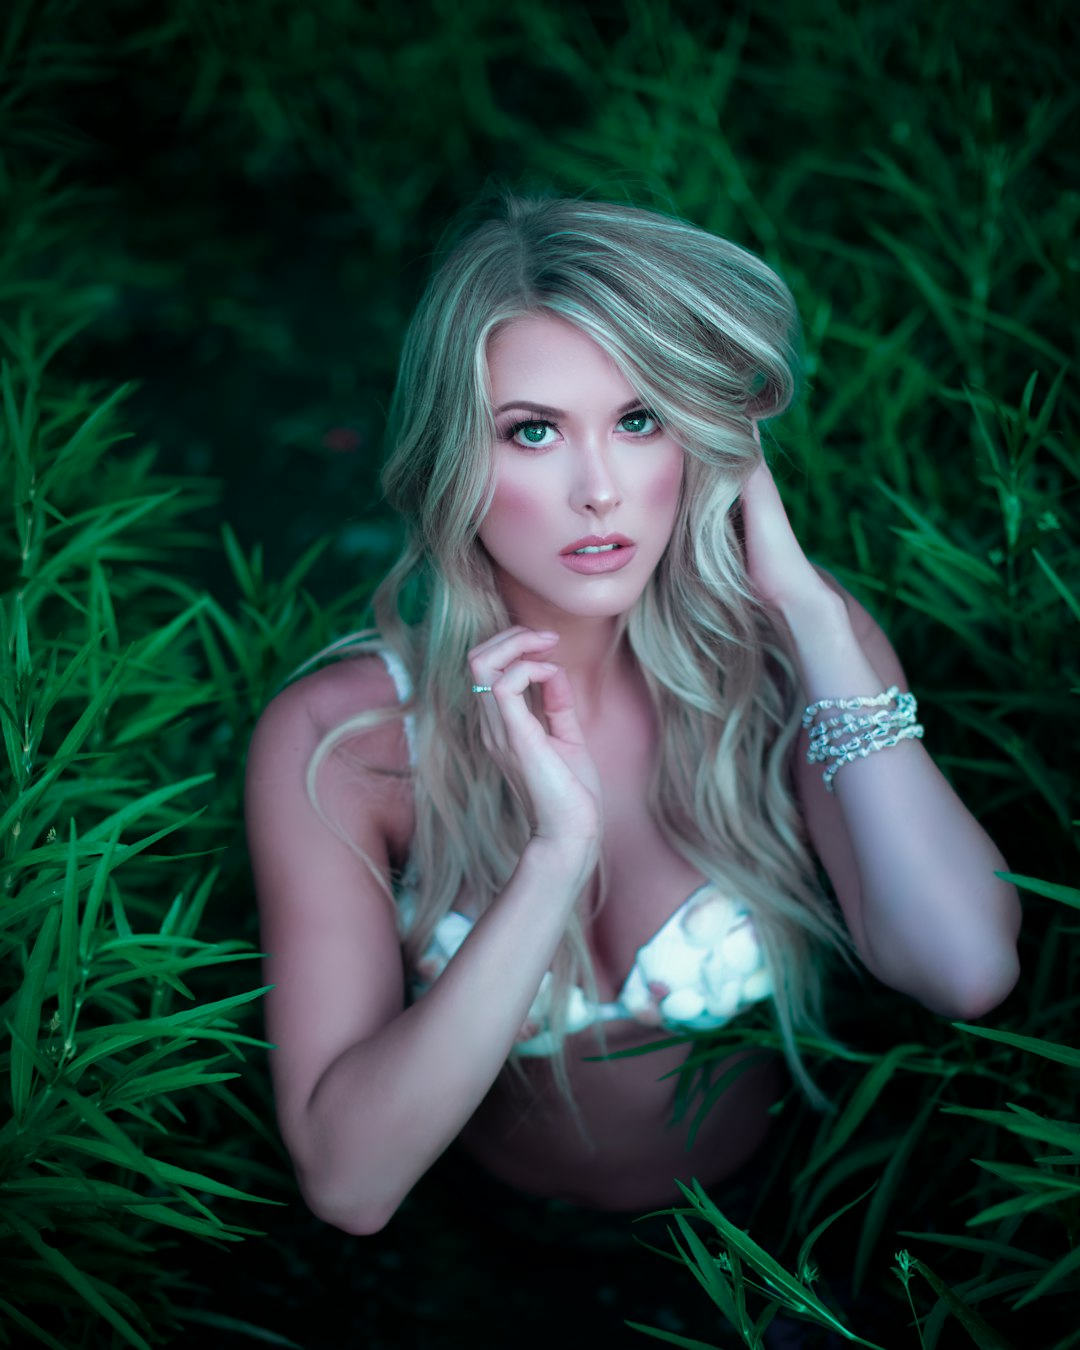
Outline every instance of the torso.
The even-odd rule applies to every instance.
[[[690,1152],[686,1148],[688,1119],[671,1128],[676,1079],[663,1077],[680,1066],[687,1053],[685,1045],[611,1062],[584,1062],[587,1056],[603,1053],[594,1030],[586,1030],[567,1041],[567,1067],[576,1102],[594,1146],[587,1144],[555,1087],[546,1059],[522,1060],[531,1091],[525,1095],[509,1074],[502,1073],[462,1133],[459,1143],[474,1159],[501,1179],[521,1189],[603,1209],[640,1209],[678,1199],[671,1177],[714,1184],[738,1169],[755,1151],[769,1129],[767,1109],[783,1091],[785,1073],[775,1057],[746,1070],[710,1110]],[[656,753],[658,730],[644,683],[627,688],[613,703],[602,724],[585,729],[587,744],[602,778],[604,810],[604,856],[609,896],[587,933],[600,1001],[611,1001],[621,988],[640,948],[706,879],[668,844],[646,807],[647,788]],[[414,826],[411,793],[392,796],[385,823],[389,855],[399,867],[407,859]],[[667,1034],[632,1023],[615,1022],[606,1024],[607,1052],[645,1044]],[[463,913],[472,913],[467,895],[454,905]],[[407,745],[401,732],[401,768],[407,768]]]

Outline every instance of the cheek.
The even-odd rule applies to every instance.
[[[653,469],[646,489],[652,501],[668,503],[673,514],[676,507],[683,479],[685,456],[681,448],[673,447],[669,453],[661,456]]]
[[[479,537],[484,544],[498,552],[510,545],[536,524],[540,516],[535,490],[528,489],[524,484],[508,481],[505,476],[498,484],[488,512],[479,529]]]
[[[487,519],[488,523],[492,524],[498,532],[511,531],[534,521],[538,515],[536,493],[523,485],[504,479],[497,487]]]

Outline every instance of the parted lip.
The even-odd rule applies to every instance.
[[[562,556],[571,553],[580,548],[592,546],[602,546],[610,544],[617,544],[621,546],[633,546],[633,541],[620,534],[613,534],[606,536],[591,535],[581,538],[565,547],[561,551]]]

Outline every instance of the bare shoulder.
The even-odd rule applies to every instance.
[[[296,680],[273,698],[260,717],[252,740],[252,751],[291,747],[302,745],[312,753],[325,736],[368,711],[397,706],[397,690],[384,662],[376,654],[366,654],[336,662]],[[397,719],[363,733],[363,757],[385,769],[404,771],[408,766],[407,744],[401,719]]]
[[[296,680],[273,698],[259,717],[248,753],[248,783],[261,776],[304,773],[323,738],[369,711],[398,706],[397,690],[385,664],[374,652],[340,660]],[[340,747],[347,752],[347,764],[331,757],[322,773],[320,790],[347,798],[350,817],[359,808],[377,817],[393,845],[408,826],[403,817],[408,800],[402,785],[410,763],[403,718],[396,718],[344,738]]]

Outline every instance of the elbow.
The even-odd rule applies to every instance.
[[[371,1236],[383,1230],[396,1212],[400,1202],[377,1197],[362,1177],[347,1178],[338,1167],[328,1166],[324,1158],[320,1164],[309,1157],[302,1162],[294,1152],[293,1157],[296,1178],[302,1201],[316,1218],[352,1236]]]
[[[1008,946],[992,961],[988,960],[968,972],[965,978],[957,983],[952,989],[946,1006],[933,1009],[951,1020],[976,1021],[983,1018],[1005,1001],[1016,985],[1020,974],[1020,964],[1015,946]]]
[[[352,1236],[362,1237],[375,1235],[384,1229],[395,1211],[391,1210],[382,1210],[378,1211],[364,1210],[359,1212],[340,1215],[333,1212],[317,1215],[324,1221]]]
[[[1014,887],[1002,883],[993,904],[985,900],[978,927],[949,925],[942,928],[931,964],[925,970],[922,991],[910,991],[933,1012],[954,1021],[974,1021],[982,1019],[1004,1002],[1019,981],[1020,965],[1017,947],[1021,914],[1018,895]]]
[[[308,1121],[296,1116],[281,1120],[282,1135],[293,1164],[295,1178],[303,1202],[314,1217],[352,1236],[371,1236],[383,1230],[395,1214],[403,1196],[380,1196],[370,1168],[363,1168],[363,1149],[350,1149],[347,1161],[335,1156],[324,1135],[312,1129]]]
[[[385,1228],[396,1211],[396,1206],[357,1203],[353,1205],[343,1204],[340,1196],[321,1193],[301,1180],[300,1189],[305,1204],[316,1218],[352,1236],[370,1236],[378,1233]]]

